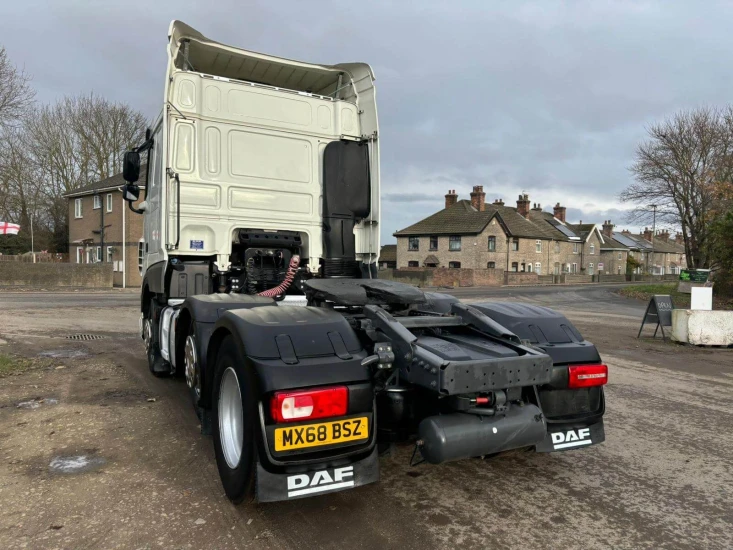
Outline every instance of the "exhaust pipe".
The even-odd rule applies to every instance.
[[[538,444],[545,439],[547,431],[546,421],[540,409],[536,405],[527,404],[522,407],[513,405],[505,415],[493,417],[462,413],[455,413],[425,418],[418,427],[418,434],[423,443],[419,450],[427,462],[435,464],[475,457]]]

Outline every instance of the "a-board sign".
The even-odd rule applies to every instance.
[[[670,295],[654,295],[650,300],[644,315],[640,329],[637,338],[640,337],[643,328],[646,323],[651,323],[656,325],[654,333],[654,337],[656,337],[657,332],[661,327],[663,339],[667,339],[663,328],[672,326],[672,312],[674,306]]]
[[[697,283],[704,283],[708,281],[709,274],[709,270],[684,269],[680,271],[680,275],[679,280],[681,281]]]

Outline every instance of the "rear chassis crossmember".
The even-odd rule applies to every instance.
[[[520,344],[519,339],[479,311],[465,304],[456,303],[451,306],[452,315],[448,317],[406,317],[404,324],[383,309],[372,305],[365,306],[366,321],[361,324],[368,334],[380,333],[388,338],[395,351],[395,364],[400,370],[401,380],[444,395],[456,395],[484,391],[549,384],[552,373],[552,359],[542,351]],[[404,325],[415,326],[414,320],[422,321],[421,328],[431,328],[433,318],[437,326],[446,325],[445,320],[450,320],[452,326],[464,326],[475,330],[484,338],[511,350],[517,356],[480,360],[445,360],[420,345],[418,338]]]

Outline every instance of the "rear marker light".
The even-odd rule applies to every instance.
[[[310,390],[303,390],[276,392],[271,398],[270,407],[271,415],[276,423],[292,422],[307,419],[312,419],[347,415],[348,406],[348,390],[344,385]]]
[[[608,380],[608,369],[607,365],[578,365],[568,367],[569,373],[568,388],[575,389],[605,385]]]

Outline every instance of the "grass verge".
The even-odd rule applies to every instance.
[[[686,309],[690,307],[691,294],[677,292],[677,282],[672,282],[668,283],[664,283],[640,285],[632,285],[624,287],[618,291],[620,295],[648,302],[652,296],[658,294],[671,296],[675,307],[681,309]],[[733,300],[725,297],[716,296],[714,291],[713,302],[713,308],[717,310],[729,310],[733,309]]]
[[[14,374],[20,373],[32,367],[32,362],[27,359],[0,353],[0,378]]]

